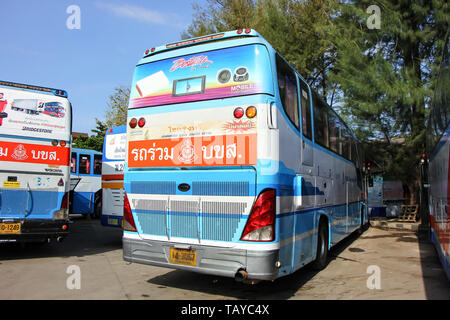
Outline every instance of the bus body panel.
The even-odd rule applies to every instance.
[[[69,180],[71,117],[70,104],[66,97],[59,96],[33,89],[23,89],[23,85],[30,88],[33,86],[1,82],[0,91],[0,103],[2,116],[0,122],[0,229],[4,228],[9,224],[20,224],[21,228],[20,232],[12,233],[0,230],[0,241],[26,241],[41,240],[47,238],[62,237],[67,234],[67,225],[65,230],[61,229],[62,225],[67,224],[68,211],[62,207],[67,207],[63,202],[64,196],[69,190],[70,185]],[[48,104],[57,104],[64,113],[60,117],[54,118],[42,113],[40,108]]]
[[[290,273],[315,259],[319,221],[327,221],[331,247],[361,225],[361,190],[358,186],[355,164],[313,142],[315,138],[307,139],[302,135],[302,126],[294,126],[282,105],[277,87],[275,52],[261,36],[200,45],[159,53],[142,60],[137,67],[133,84],[127,122],[145,119],[143,128],[127,126],[128,151],[124,177],[124,185],[137,231],[123,231],[124,259],[128,261],[234,277],[239,270],[246,270],[249,278],[271,280]],[[274,241],[243,241],[241,237],[258,195],[272,188],[276,193]],[[236,77],[223,75],[222,70],[227,69],[220,61],[220,49],[231,55],[234,66],[228,70],[239,70],[235,66],[246,66],[249,76],[243,71]],[[234,117],[234,111],[238,108],[245,110],[251,106],[256,107],[256,117]],[[237,93],[224,85],[230,81],[244,79],[241,84],[250,91]],[[173,262],[173,254],[191,253],[194,260],[190,262]],[[177,78],[170,72],[185,69]],[[255,65],[248,63],[252,58],[261,62]],[[258,74],[257,80],[251,83],[252,74]],[[240,60],[236,53],[242,53],[245,58]],[[211,91],[215,86],[223,91]],[[215,75],[218,83],[211,84]]]
[[[71,181],[71,214],[88,214],[100,216],[101,194],[101,179],[102,157],[102,153],[97,151],[88,149],[72,148],[71,159],[71,173],[70,177]]]
[[[450,193],[449,189],[450,157],[450,124],[439,141],[437,146],[430,158],[429,169],[429,175],[428,175],[430,187],[429,193],[430,197],[429,203],[430,221],[431,240],[435,246],[447,277],[450,281],[450,219],[448,215],[449,208],[448,201]]]
[[[102,209],[101,224],[105,226],[122,227],[124,190],[123,183],[123,173],[125,164],[126,146],[127,139],[126,134],[126,126],[120,126],[107,129],[104,142],[103,149],[102,174]]]
[[[434,90],[427,130],[427,152],[429,156],[428,171],[427,173],[428,181],[424,181],[428,186],[428,197],[430,236],[435,247],[444,270],[449,281],[450,281],[450,220],[449,215],[450,209],[449,205],[450,191],[450,121],[449,117],[450,99],[449,87],[450,81],[450,38],[447,31],[442,58]],[[422,158],[422,165],[427,169],[426,158]]]

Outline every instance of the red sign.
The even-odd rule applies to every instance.
[[[0,161],[7,161],[29,163],[36,163],[52,165],[60,165],[69,166],[69,147],[64,147],[52,146],[21,143],[0,141]]]
[[[175,167],[198,166],[218,166],[241,165],[257,165],[257,134],[239,134],[237,135],[227,135],[185,138],[161,139],[138,141],[130,141],[128,149],[128,167]]]

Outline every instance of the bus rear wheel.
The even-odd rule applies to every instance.
[[[311,267],[315,270],[322,270],[327,266],[328,260],[328,234],[326,224],[325,222],[321,222],[319,226],[318,237],[316,256],[316,258],[313,263]]]

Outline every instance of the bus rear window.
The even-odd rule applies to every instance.
[[[72,152],[71,157],[71,173],[76,173],[77,167],[77,154],[74,152]]]
[[[90,170],[91,156],[86,154],[80,154],[79,159],[79,174],[90,174]]]
[[[271,65],[268,52],[265,46],[255,44],[196,53],[152,62],[140,65],[136,67],[130,95],[131,99],[130,108],[135,108],[205,100],[262,93],[273,94],[273,87]]]
[[[94,175],[101,175],[102,171],[102,155],[94,155],[94,164],[93,171]]]

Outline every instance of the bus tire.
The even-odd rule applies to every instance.
[[[327,266],[328,262],[328,238],[327,225],[324,220],[321,220],[319,227],[317,244],[316,257],[312,264],[312,268],[317,271],[322,270]]]
[[[94,207],[94,211],[93,216],[97,219],[101,217],[102,209],[102,198],[100,193],[97,193],[95,199]]]
[[[361,218],[360,227],[358,229],[358,234],[361,235],[368,229],[369,225],[370,224],[366,221],[364,221],[364,208],[362,208],[361,211],[361,215],[360,220]]]

